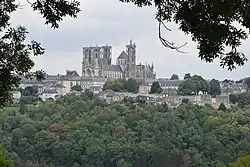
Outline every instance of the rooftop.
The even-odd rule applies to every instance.
[[[74,71],[66,70],[66,76],[69,77],[80,77],[80,75],[76,72],[78,71],[72,70]]]
[[[173,85],[178,86],[184,81],[182,80],[174,80],[162,79],[158,79],[158,81],[160,85],[171,86]]]
[[[104,71],[109,71],[122,72],[122,70],[120,66],[121,65],[105,65],[104,67]]]
[[[117,59],[126,59],[128,55],[127,55],[125,51],[123,51],[118,57]]]

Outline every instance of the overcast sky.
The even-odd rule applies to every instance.
[[[240,67],[232,72],[226,70],[221,68],[218,63],[209,64],[202,61],[198,58],[197,45],[190,41],[190,36],[185,36],[182,32],[178,30],[176,24],[168,24],[172,31],[164,34],[166,38],[178,44],[189,43],[183,49],[188,54],[182,54],[164,47],[160,42],[157,35],[158,31],[155,19],[155,11],[154,7],[137,8],[132,4],[128,4],[120,3],[119,0],[81,0],[81,11],[76,19],[66,19],[60,24],[60,28],[55,30],[50,28],[48,25],[44,25],[44,21],[39,14],[35,12],[27,5],[13,14],[12,21],[13,25],[22,25],[26,26],[29,32],[28,40],[34,39],[42,43],[46,50],[46,54],[42,56],[33,58],[36,64],[35,69],[42,69],[51,74],[64,74],[66,70],[77,70],[81,75],[82,47],[85,46],[103,45],[107,44],[112,46],[112,62],[115,63],[115,60],[129,42],[130,39],[137,44],[137,63],[154,63],[156,73],[158,77],[169,77],[174,73],[178,74],[181,78],[186,73],[197,74],[209,79],[210,78],[225,79],[223,78],[239,79],[250,75],[250,61],[245,64],[244,67]],[[244,42],[241,49],[250,60],[250,40]],[[21,0],[22,4],[27,4],[25,0]]]

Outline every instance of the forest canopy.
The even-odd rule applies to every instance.
[[[217,164],[226,165],[239,161],[243,155],[250,153],[250,136],[249,132],[250,124],[250,109],[229,109],[225,112],[216,110],[209,105],[201,106],[195,105],[188,103],[175,108],[170,108],[165,105],[161,105],[141,104],[136,107],[128,103],[124,105],[114,103],[110,105],[102,101],[98,100],[84,93],[79,96],[73,94],[62,97],[55,101],[47,101],[37,106],[27,106],[23,114],[19,113],[17,108],[6,108],[0,112],[0,121],[1,135],[0,142],[8,151],[11,159],[16,167],[37,167],[46,166],[55,167],[59,166],[66,167],[94,166],[105,167],[118,167],[122,166],[139,167],[166,167],[175,167],[183,165],[185,167],[191,166],[196,167],[217,166]]]

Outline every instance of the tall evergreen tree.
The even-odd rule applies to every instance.
[[[150,93],[152,94],[157,93],[161,93],[162,91],[162,89],[158,81],[154,81],[151,86]]]
[[[224,111],[228,110],[227,109],[224,103],[220,103],[218,110]]]
[[[213,96],[213,97],[217,95],[220,95],[221,93],[221,89],[219,81],[215,79],[212,79],[209,83],[209,94]]]
[[[171,80],[179,80],[179,76],[177,74],[173,74],[170,79]]]

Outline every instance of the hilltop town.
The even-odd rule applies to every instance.
[[[106,1],[94,0],[74,1],[64,0],[40,0],[28,1],[7,0],[0,3],[1,32],[0,51],[0,167],[250,167],[250,87],[249,64],[248,39],[250,27],[250,1],[215,1],[205,0],[201,1],[131,0],[114,0]],[[129,36],[136,38],[138,42],[129,41],[123,43],[124,47],[120,47],[120,41]],[[80,64],[76,66],[74,61],[75,49],[80,50],[77,54]],[[215,64],[215,66],[204,65],[195,61],[194,56],[203,62]],[[235,73],[228,72],[242,66],[245,66]],[[219,65],[229,73],[215,68]],[[45,73],[37,68],[51,69]],[[120,48],[117,53],[112,51],[113,47]],[[105,40],[115,44],[101,44]],[[79,47],[82,42],[91,44]],[[224,78],[220,80],[214,76],[223,76]],[[161,71],[164,74],[162,78],[158,77]],[[55,73],[56,70],[63,70],[60,74]],[[48,27],[59,30],[49,31]],[[32,58],[43,55],[42,59]],[[73,22],[68,18],[78,18]],[[231,80],[227,77],[237,78],[237,80]],[[184,52],[188,56],[180,56]],[[147,55],[153,59],[147,60]],[[46,66],[40,66],[45,61]]]
[[[125,97],[130,97],[139,99],[141,101],[149,103],[166,103],[173,106],[181,104],[183,99],[187,99],[192,103],[204,105],[205,104],[211,104],[218,107],[222,102],[226,107],[230,107],[229,95],[243,93],[247,91],[247,86],[243,80],[237,82],[231,81],[219,81],[220,89],[220,93],[217,93],[215,97],[207,92],[209,91],[198,91],[197,93],[189,94],[182,94],[178,93],[180,84],[184,83],[188,79],[179,79],[179,77],[170,78],[156,78],[156,74],[153,63],[151,65],[142,63],[136,64],[136,44],[131,41],[122,52],[117,57],[116,64],[111,64],[112,51],[112,47],[107,45],[103,46],[87,47],[83,47],[82,56],[82,75],[78,74],[77,71],[67,70],[65,74],[52,75],[48,74],[45,75],[45,79],[40,82],[36,80],[28,80],[23,78],[19,87],[23,90],[28,87],[37,87],[39,96],[42,100],[55,99],[59,97],[75,91],[72,87],[79,86],[81,91],[89,90],[95,94],[100,98],[110,103],[113,102],[119,102],[123,101]],[[113,80],[127,80],[132,79],[138,83],[136,92],[126,91],[127,90],[116,91],[111,89],[104,88],[105,84]],[[162,91],[155,93],[150,92],[152,88],[152,84],[157,82]],[[21,97],[21,91],[14,91],[14,98],[17,102]],[[207,84],[211,81],[205,80]]]

